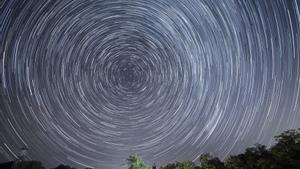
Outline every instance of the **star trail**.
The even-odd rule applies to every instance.
[[[39,0],[1,0],[0,5],[0,135],[0,162],[16,159],[22,146],[28,147],[28,159],[40,160],[48,167],[54,167],[61,163],[71,165],[79,168],[90,167],[109,169],[124,168],[125,159],[131,154],[137,154],[149,164],[155,163],[159,165],[169,162],[185,160],[196,160],[201,153],[209,152],[221,158],[243,151],[247,147],[259,142],[270,146],[273,142],[272,137],[286,129],[300,127],[300,1],[292,0],[262,0],[249,1],[227,0],[207,0],[73,0],[53,1]]]

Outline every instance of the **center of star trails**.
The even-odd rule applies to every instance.
[[[138,93],[138,92],[143,90],[146,86],[147,76],[149,76],[148,67],[144,60],[136,57],[120,56],[114,60],[109,68],[110,70],[111,68],[110,85],[112,86],[118,90],[124,92],[125,94],[129,92],[130,93]]]
[[[133,64],[133,63],[128,62],[120,68],[119,73],[119,82],[121,86],[127,89],[134,88],[139,82],[140,78],[141,70],[138,66]]]

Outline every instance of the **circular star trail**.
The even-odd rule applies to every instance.
[[[0,161],[11,160],[18,156],[19,149],[24,146],[28,147],[28,158],[42,161],[48,167],[53,167],[61,163],[83,168],[87,166],[99,168],[114,169],[121,168],[129,154],[137,154],[150,164],[154,162],[159,165],[178,160],[195,160],[201,153],[209,152],[222,158],[240,152],[256,143],[272,144],[272,137],[285,129],[299,127],[300,121],[300,40],[299,32],[300,20],[299,1],[258,1],[209,1],[189,0],[185,1],[173,0],[103,0],[25,1],[5,0],[0,2],[1,21],[0,30],[0,132]]]

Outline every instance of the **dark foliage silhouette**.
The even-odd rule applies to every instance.
[[[291,129],[284,132],[279,135],[274,137],[276,142],[272,147],[268,148],[264,145],[258,144],[253,147],[247,148],[244,153],[239,154],[230,156],[223,161],[218,158],[219,157],[214,157],[209,154],[202,154],[199,159],[200,165],[195,165],[195,163],[188,161],[170,163],[160,167],[160,169],[300,169],[300,128],[298,129]],[[41,162],[35,161],[27,161],[17,160],[10,162],[0,164],[0,169],[45,169]],[[128,169],[151,169],[150,165],[148,165],[140,158],[136,155],[130,155],[126,160]],[[62,164],[53,169],[76,169],[66,165]],[[157,166],[153,165],[154,169]]]

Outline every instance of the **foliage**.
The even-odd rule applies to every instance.
[[[266,168],[270,169],[270,168],[272,165],[272,163],[270,163],[272,159],[272,157],[270,153],[266,148],[265,146],[259,144],[255,146],[257,147],[247,148],[244,154],[240,154],[235,156],[230,156],[226,161],[225,159],[225,164],[226,168],[231,169],[262,169]]]
[[[172,163],[165,166],[163,166],[159,169],[193,169],[195,168],[195,164],[193,162],[189,161],[183,161],[182,163],[180,162]]]
[[[182,165],[182,163],[178,162],[174,163],[167,164],[166,166],[159,167],[161,168],[159,169],[180,169]]]
[[[276,144],[268,149],[263,145],[258,144],[254,147],[247,148],[244,153],[239,154],[228,157],[223,163],[218,157],[214,157],[209,154],[204,154],[200,156],[200,166],[195,165],[193,162],[189,161],[177,162],[168,164],[165,166],[161,166],[160,169],[300,169],[300,128],[298,129],[294,129],[288,130],[279,135],[275,137]],[[7,166],[11,168],[20,169],[45,169],[40,162],[34,161],[14,161],[16,162],[11,162],[0,164],[0,168],[7,168]],[[151,169],[151,167],[145,163],[142,159],[135,155],[132,155],[127,158],[128,169]],[[60,165],[53,169],[74,169],[69,166],[65,165]]]
[[[277,136],[275,136],[275,138],[278,143],[271,148],[270,150],[273,158],[273,162],[276,164],[277,168],[289,168],[293,169],[295,168],[299,169],[300,167],[300,129],[295,129],[291,130],[288,130]]]
[[[45,167],[43,167],[42,163],[37,161],[22,161],[20,162],[16,162],[18,163],[14,164],[14,168],[17,169],[45,169]]]
[[[223,162],[220,161],[219,158],[215,157],[212,157],[212,156],[208,154],[203,154],[205,155],[201,155],[200,158],[201,165],[200,168],[203,169],[225,169]]]
[[[151,167],[150,166],[145,164],[143,160],[136,155],[131,155],[131,157],[130,155],[128,159],[127,157],[127,161],[128,169],[151,169]]]
[[[193,165],[195,164],[189,161],[184,161],[182,167],[184,169],[193,169],[195,165]]]
[[[277,136],[275,136],[276,144],[269,149],[262,145],[258,145],[253,148],[247,148],[245,153],[234,156],[229,157],[225,162],[226,168],[231,169],[300,169],[300,129],[294,129],[292,130],[288,130]]]
[[[76,169],[74,168],[73,168],[67,165],[61,165],[63,164],[60,165],[57,167],[53,169]]]
[[[257,144],[255,147],[247,148],[245,152],[237,155],[231,156],[224,161],[224,162],[219,159],[208,154],[204,154],[200,156],[200,166],[190,165],[186,165],[186,168],[183,167],[185,162],[181,163],[179,162],[168,164],[160,169],[300,169],[300,129],[291,129],[293,130],[288,130],[279,135],[275,137],[276,144],[268,149],[263,145]]]

